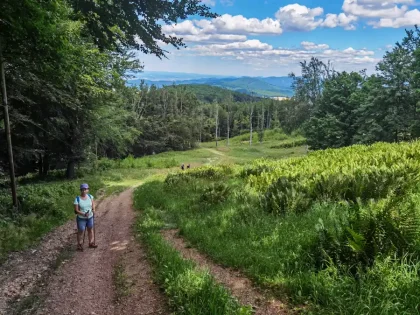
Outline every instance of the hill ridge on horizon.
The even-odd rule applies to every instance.
[[[173,72],[153,71],[145,71],[137,74],[135,79],[130,79],[127,81],[129,85],[138,85],[143,79],[147,85],[153,85],[160,87],[169,85],[192,84],[202,84],[220,87],[247,94],[252,94],[263,97],[289,97],[293,96],[293,90],[291,86],[293,81],[293,79],[287,76],[269,76],[265,77],[261,76],[228,76],[206,75],[187,73]]]

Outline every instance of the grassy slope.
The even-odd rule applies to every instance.
[[[419,241],[420,225],[416,223],[420,215],[418,204],[420,193],[411,175],[419,172],[420,166],[418,162],[418,144],[413,146],[379,145],[374,149],[363,147],[316,153],[313,157],[283,163],[276,176],[294,173],[297,166],[301,171],[302,179],[296,187],[296,196],[290,199],[296,210],[285,217],[276,217],[261,208],[261,193],[249,187],[246,180],[235,175],[236,167],[195,171],[179,176],[171,176],[167,185],[161,181],[151,182],[138,190],[137,195],[148,197],[141,200],[143,209],[158,209],[167,224],[177,225],[188,241],[220,263],[241,269],[260,284],[273,290],[281,296],[285,294],[297,303],[310,303],[312,312],[323,314],[418,314],[420,282]],[[317,200],[303,213],[299,213],[300,206],[307,205],[300,194],[310,189],[320,189],[322,184],[325,196],[316,195]],[[355,207],[348,203],[328,200],[327,196],[334,196],[341,191],[347,196],[351,193],[360,194],[360,207]],[[370,255],[373,249],[365,248],[362,233],[367,237],[373,238],[377,253],[373,257],[374,263],[366,268],[363,255]],[[393,190],[409,180],[413,192],[407,190],[407,195],[394,195]],[[374,171],[370,175],[361,177],[359,173],[365,166]],[[360,234],[347,234],[346,229],[349,225]],[[355,183],[346,190],[346,176]],[[376,195],[386,197],[374,197],[378,202],[369,201]],[[328,251],[331,258],[327,258],[324,251]],[[316,177],[313,173],[325,176]]]
[[[267,130],[264,135],[264,139],[262,143],[258,142],[258,137],[257,132],[253,133],[253,142],[251,146],[249,145],[250,134],[246,133],[242,135],[234,137],[229,140],[229,146],[227,146],[227,141],[226,139],[218,141],[218,145],[216,148],[216,141],[203,143],[199,147],[219,152],[218,162],[213,164],[230,163],[243,164],[248,163],[258,158],[277,159],[300,156],[306,154],[306,145],[300,145],[287,148],[275,148],[291,142],[304,140],[304,138],[300,136],[291,137],[278,130]]]

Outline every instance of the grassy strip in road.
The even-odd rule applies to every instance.
[[[113,275],[113,280],[115,288],[115,300],[118,304],[122,299],[130,294],[130,283],[128,279],[128,277],[124,269],[124,266],[121,260],[114,266]]]

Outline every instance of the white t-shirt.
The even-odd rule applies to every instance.
[[[86,219],[87,218],[91,218],[93,215],[92,208],[92,204],[94,197],[91,195],[86,195],[86,199],[84,199],[80,196],[76,197],[74,201],[74,205],[79,205],[79,211],[83,212],[84,213],[90,212],[88,216],[88,217],[80,215],[81,214],[76,215],[80,218]],[[77,199],[79,199],[79,203],[78,201]]]

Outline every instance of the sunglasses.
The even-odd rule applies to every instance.
[[[80,189],[81,191],[88,190],[90,189],[88,188],[84,188]]]

